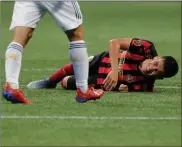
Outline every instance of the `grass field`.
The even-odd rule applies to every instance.
[[[24,51],[22,70],[20,78],[21,87],[29,99],[33,101],[34,105],[13,105],[7,102],[2,99],[0,108],[2,113],[1,116],[1,145],[6,146],[104,146],[181,146],[181,87],[181,55],[181,4],[177,2],[98,2],[80,2],[84,17],[85,39],[87,43],[89,55],[99,53],[107,49],[109,39],[120,37],[135,37],[144,38],[153,41],[160,55],[172,55],[178,60],[180,67],[180,71],[174,78],[156,81],[157,92],[153,93],[120,93],[106,92],[104,97],[98,101],[81,104],[76,103],[74,99],[75,95],[75,91],[65,91],[59,86],[54,90],[29,90],[25,87],[30,81],[49,76],[56,69],[69,62],[68,53],[68,41],[65,35],[56,25],[50,15],[46,15],[37,28],[32,39]],[[1,66],[1,89],[5,81],[4,68],[4,56],[5,50],[12,37],[12,33],[8,31],[11,19],[13,4],[12,2],[1,2],[1,28],[2,36],[0,46]],[[16,118],[11,117],[16,115]]]

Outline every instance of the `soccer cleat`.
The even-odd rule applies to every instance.
[[[11,88],[9,83],[6,83],[6,85],[4,89],[2,95],[3,93],[3,97],[8,101],[9,101],[14,104],[19,103],[32,104],[32,102],[25,97],[23,93],[20,89],[13,89]]]
[[[56,88],[57,83],[53,82],[50,81],[49,78],[44,78],[44,79],[31,82],[26,86],[30,89],[34,89],[49,88]]]
[[[100,96],[101,98],[104,94],[104,91],[101,89],[94,89],[94,87],[93,86],[89,86],[89,87],[86,93],[82,93],[80,89],[78,87],[77,92],[77,94],[75,100],[76,98],[76,102],[83,103],[91,100],[95,100],[100,99]]]

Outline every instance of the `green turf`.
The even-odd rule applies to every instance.
[[[106,93],[101,100],[84,104],[79,104],[74,101],[75,91],[68,91],[62,90],[60,86],[54,90],[28,90],[25,85],[29,83],[30,81],[49,76],[54,70],[69,62],[68,55],[68,41],[65,35],[56,25],[50,15],[46,15],[39,25],[34,34],[34,36],[25,50],[23,58],[22,70],[20,78],[21,87],[29,99],[33,100],[34,105],[13,105],[3,100],[0,107],[2,114],[8,116],[12,115],[25,116],[70,116],[121,117],[181,117],[181,89],[177,88],[157,88],[157,93]],[[1,145],[8,146],[54,146],[60,146],[73,145],[82,146],[86,145],[93,146],[115,146],[119,145],[127,146],[131,145],[140,146],[181,146],[181,120],[87,120],[73,120],[69,119],[65,120],[57,119],[1,119]],[[108,45],[108,40],[117,37],[136,37],[148,39],[154,42],[159,54],[162,55],[171,55],[177,58],[180,66],[180,71],[174,78],[157,81],[155,86],[181,86],[181,4],[178,2],[121,2],[80,2],[84,17],[85,38],[87,42],[89,56],[98,53],[107,49]],[[1,71],[0,78],[2,87],[5,80],[4,69],[4,55],[6,47],[12,38],[12,33],[8,31],[11,19],[11,15],[13,6],[11,2],[1,2],[1,32],[3,32],[0,46],[1,66]]]

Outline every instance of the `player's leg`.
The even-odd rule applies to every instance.
[[[92,88],[88,89],[88,65],[89,67],[88,60],[88,55],[87,50],[86,43],[84,40],[84,35],[82,21],[82,15],[78,3],[74,1],[65,1],[57,4],[57,10],[55,13],[50,10],[52,9],[47,8],[53,16],[55,19],[57,23],[63,30],[66,34],[67,35],[70,42],[69,51],[70,55],[70,59],[73,65],[74,72],[76,80],[76,85],[78,89],[77,92],[76,100],[78,101],[83,99],[84,102],[88,100],[100,98],[104,93],[102,90],[94,91]]]
[[[34,89],[49,88],[56,88],[57,84],[58,83],[65,77],[71,75],[75,74],[74,73],[72,64],[67,64],[65,65],[61,68],[54,72],[49,78],[45,78],[40,80],[30,82],[27,86],[29,89]]]
[[[88,88],[88,84],[87,79],[88,79],[88,75],[89,69],[88,71],[89,66],[88,59],[88,55],[87,51],[86,42],[84,41],[83,30],[83,25],[81,24],[75,29],[71,29],[73,30],[66,31],[66,33],[70,41],[69,51],[70,57],[71,62],[72,62],[75,73],[76,80],[76,84],[79,89],[84,93],[86,93]],[[80,72],[81,71],[83,72]]]
[[[61,68],[54,72],[49,78],[45,78],[43,79],[30,82],[27,86],[29,89],[33,89],[50,88],[56,88],[57,84],[61,81],[62,81],[63,78],[70,75],[74,75],[73,65],[71,64],[67,64],[65,65]],[[94,65],[96,57],[92,56],[90,56],[89,59],[89,68],[90,68],[92,72],[91,73],[96,70],[98,70],[93,67],[96,65]]]
[[[72,62],[74,70],[76,81],[77,92],[76,101],[79,102],[85,102],[89,100],[93,100],[100,99],[100,98],[104,93],[105,92],[101,89],[97,89],[96,91],[93,87],[88,87],[88,65],[88,57],[86,44],[84,40],[84,37],[83,26],[81,23],[76,29],[68,31],[66,33],[70,41],[70,46],[69,50],[70,54],[70,59]]]
[[[14,30],[13,38],[12,42],[8,45],[5,55],[6,60],[5,63],[6,80],[6,84],[5,88],[3,92],[3,96],[9,101],[13,103],[31,103],[31,101],[27,100],[24,96],[22,91],[20,90],[19,89],[19,77],[21,69],[22,55],[24,48],[32,36],[34,28],[36,27],[36,25],[42,16],[43,14],[37,6],[32,2],[15,2],[10,30]]]

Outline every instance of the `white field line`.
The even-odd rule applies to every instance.
[[[48,71],[55,71],[59,69],[60,68],[32,68],[28,69],[30,68],[26,69],[28,68],[23,68],[22,71],[28,71],[26,72],[31,71],[39,72]],[[60,65],[60,67],[61,67],[61,66]]]
[[[182,89],[182,87],[178,86],[154,86],[157,88],[170,89]]]
[[[15,116],[10,116],[6,115],[8,116],[0,116],[1,119],[45,119],[62,120],[182,120],[182,118],[180,117],[130,117],[126,116],[116,117],[111,117],[99,116],[101,117],[93,116],[19,116],[13,115]]]

